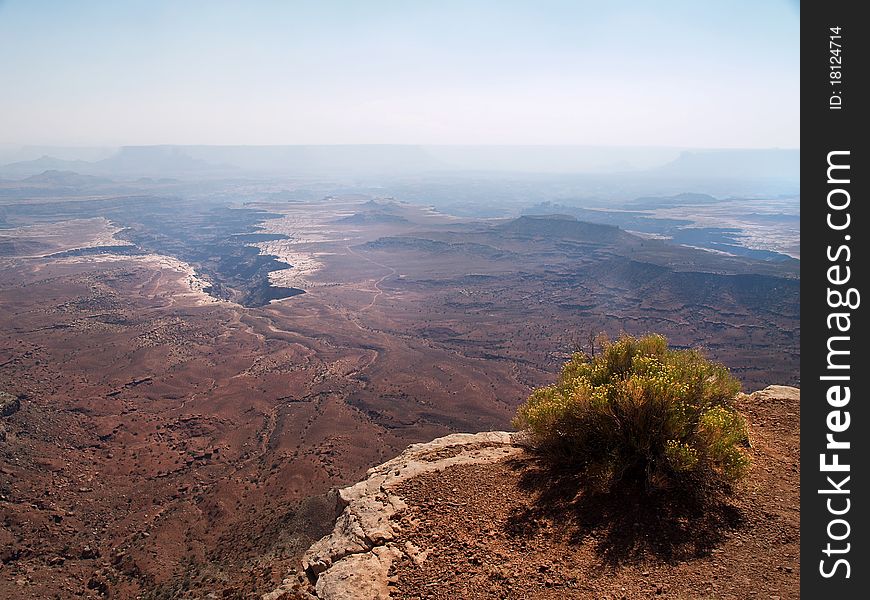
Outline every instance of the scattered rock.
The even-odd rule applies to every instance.
[[[476,434],[452,434],[427,443],[411,445],[399,456],[368,471],[366,479],[338,492],[345,507],[338,519],[333,532],[313,544],[303,558],[303,569],[313,583],[317,598],[333,600],[353,599],[358,600],[389,598],[388,570],[395,559],[406,554],[419,564],[425,562],[430,550],[421,551],[416,548],[405,548],[405,552],[391,543],[396,538],[399,525],[393,518],[407,508],[403,500],[391,492],[396,486],[419,475],[463,464],[495,462],[522,450],[513,444],[515,434],[505,432],[484,432]],[[293,583],[286,579],[280,588],[265,596],[263,600],[276,600]]]
[[[390,596],[388,574],[391,564],[403,553],[391,544],[375,547],[369,552],[350,555],[338,561],[318,578],[315,588],[317,598],[333,600],[350,600],[379,599],[388,600]]]
[[[107,595],[109,590],[108,582],[106,580],[101,574],[96,573],[87,581],[87,588],[93,590],[102,595]]]
[[[20,555],[20,550],[10,545],[6,545],[5,547],[0,548],[0,563],[9,563],[14,561],[18,559]]]
[[[401,456],[370,470],[364,480],[339,492],[345,506],[331,534],[312,544],[302,563],[308,578],[301,588],[290,580],[263,600],[307,598],[319,600],[476,597],[477,593],[498,597],[542,594],[546,597],[583,597],[601,539],[593,530],[586,541],[563,549],[562,535],[578,525],[532,514],[518,520],[514,515],[518,507],[526,507],[533,498],[516,482],[518,465],[528,458],[516,434],[489,433],[451,436],[409,447]],[[758,443],[753,450],[754,481],[731,507],[747,521],[703,553],[691,555],[691,542],[677,548],[690,556],[677,579],[656,561],[617,570],[617,579],[603,586],[598,597],[613,600],[643,596],[665,597],[709,595],[792,598],[792,593],[782,593],[782,586],[793,584],[795,568],[768,562],[767,575],[777,571],[781,575],[758,580],[756,571],[733,577],[735,567],[746,563],[745,528],[771,519],[769,504],[797,506],[796,424],[799,417],[799,390],[773,385],[753,394],[738,397],[738,406],[748,414],[751,430]],[[646,547],[645,539],[657,530],[647,516],[629,513],[623,526],[640,548]],[[765,543],[780,544],[789,551],[781,556],[795,556],[797,542],[782,540],[784,531],[797,531],[797,517],[790,515]],[[521,535],[493,525],[497,522],[526,528]],[[759,486],[769,491],[762,500],[753,493]],[[771,429],[755,429],[765,422]]]
[[[6,392],[0,391],[0,417],[6,417],[12,415],[20,409],[20,398]]]

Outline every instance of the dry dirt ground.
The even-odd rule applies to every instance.
[[[502,428],[529,387],[511,363],[492,364],[481,358],[461,359],[423,339],[383,330],[372,304],[383,269],[353,257],[361,283],[319,288],[291,301],[250,309],[228,302],[213,302],[190,285],[189,275],[173,263],[143,257],[105,256],[93,258],[14,257],[0,262],[0,390],[21,398],[20,409],[0,421],[0,598],[197,598],[212,592],[227,598],[255,598],[274,587],[309,544],[330,530],[338,508],[324,493],[358,480],[368,467],[399,453],[406,445],[456,431]],[[62,233],[75,240],[80,231]]]
[[[490,465],[466,465],[414,478],[396,491],[410,505],[406,517],[412,524],[396,542],[400,548],[409,544],[426,558],[421,564],[406,557],[393,566],[394,599],[541,598],[624,599],[647,598],[786,599],[799,597],[799,400],[764,400],[756,403],[743,398],[740,408],[751,420],[753,470],[732,499],[701,511],[664,500],[648,503],[627,497],[586,501],[569,475],[551,472],[532,454]]]
[[[283,283],[303,286],[307,293],[257,308],[208,299],[191,266],[170,255],[68,254],[70,250],[114,245],[124,203],[107,220],[84,211],[78,201],[35,206],[0,237],[0,390],[22,397],[20,409],[0,421],[0,598],[197,598],[211,592],[227,598],[254,598],[278,584],[308,545],[331,528],[337,508],[323,493],[359,480],[367,468],[398,454],[409,444],[460,431],[503,429],[531,388],[551,381],[567,354],[590,331],[664,332],[677,344],[705,344],[713,358],[727,362],[751,390],[770,383],[794,383],[799,356],[798,281],[750,274],[697,273],[650,266],[636,259],[663,260],[640,241],[630,258],[620,243],[565,242],[547,235],[458,223],[403,204],[385,216],[388,205],[374,204],[373,219],[356,219],[361,200],[345,200],[352,222],[339,222],[335,198],[318,203],[267,204],[260,207],[286,216],[264,222],[265,233],[285,233],[293,239],[267,242],[291,263],[320,265]],[[153,217],[148,198],[137,219]],[[677,259],[712,258],[680,250]],[[160,237],[164,223],[142,231]],[[166,240],[168,252],[182,241]]]

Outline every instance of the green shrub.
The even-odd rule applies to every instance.
[[[726,490],[746,473],[749,463],[746,422],[731,404],[741,386],[724,366],[707,360],[699,351],[670,349],[666,339],[658,334],[639,338],[625,336],[614,343],[603,339],[601,350],[595,357],[578,352],[566,363],[556,384],[536,389],[519,409],[513,425],[528,432],[533,443],[552,458],[582,472],[595,489],[609,492],[617,483],[642,484],[648,490],[679,487],[689,491]]]

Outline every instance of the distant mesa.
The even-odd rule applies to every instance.
[[[637,237],[623,231],[616,226],[586,222],[567,215],[545,215],[539,216],[525,215],[496,226],[496,229],[509,234],[532,237],[545,237],[604,243],[614,243],[622,241],[635,241]]]
[[[800,167],[800,151],[783,149],[734,149],[732,150],[695,150],[682,152],[678,158],[654,170],[656,174],[691,178],[770,180],[780,180],[799,181]]]
[[[618,175],[650,183],[676,180],[763,181],[794,184],[799,181],[800,150],[764,149],[736,150],[687,150],[679,154],[673,148],[608,148],[584,146],[471,146],[363,145],[288,146],[158,146],[124,146],[106,158],[103,152],[89,160],[65,160],[46,154],[37,159],[16,162],[0,166],[1,177],[18,179],[50,170],[65,170],[112,177],[223,176],[245,173],[304,176],[332,173],[377,174],[541,173]]]
[[[97,185],[111,182],[111,180],[94,176],[82,174],[72,171],[51,169],[35,175],[29,176],[21,181],[31,184],[50,185],[68,187],[80,187],[92,185]]]
[[[0,170],[5,177],[10,177],[19,179],[36,175],[49,171],[65,171],[82,172],[89,171],[93,164],[82,160],[69,160],[59,159],[48,155],[44,155],[37,159],[17,162],[3,165]]]
[[[236,167],[214,164],[201,159],[191,157],[182,147],[164,145],[162,146],[127,146],[120,148],[118,152],[111,157],[92,163],[93,169],[97,171],[121,174],[161,176],[189,173],[193,173],[202,175],[237,171]]]
[[[407,210],[407,205],[392,198],[384,198],[382,199],[371,199],[359,205],[359,209],[357,213],[335,220],[334,223],[351,224],[411,224],[411,221],[401,215],[400,213]]]
[[[375,199],[371,199],[361,205],[361,209],[370,210],[393,211],[402,208],[403,203],[399,202],[392,198],[385,198],[379,200]]]
[[[46,155],[34,160],[23,161],[7,164],[0,167],[0,172],[4,177],[25,178],[40,175],[48,171],[71,172],[96,176],[147,177],[136,182],[141,183],[165,183],[174,182],[171,177],[177,175],[194,175],[205,176],[219,174],[231,174],[238,171],[238,167],[221,164],[216,164],[200,158],[193,158],[183,147],[163,145],[165,146],[124,146],[109,157],[91,162],[82,160],[65,160]]]
[[[250,172],[267,173],[319,174],[328,173],[379,173],[422,172],[443,169],[444,165],[422,147],[414,145],[305,145],[281,146],[180,146],[189,156],[216,164],[228,164]]]

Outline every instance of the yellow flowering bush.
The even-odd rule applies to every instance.
[[[535,445],[549,455],[581,471],[599,488],[607,490],[619,482],[642,482],[648,490],[681,486],[699,489],[726,489],[746,473],[749,463],[747,430],[745,421],[732,404],[741,386],[724,365],[710,362],[697,350],[670,349],[663,335],[649,335],[639,338],[625,336],[614,342],[603,340],[601,351],[595,357],[578,352],[565,364],[557,383],[536,389],[519,409],[513,425],[526,431]]]

